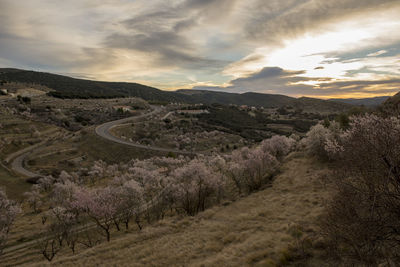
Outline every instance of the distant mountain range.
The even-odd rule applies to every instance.
[[[356,98],[352,98],[342,99],[338,98],[334,99],[330,99],[328,100],[332,101],[349,104],[354,105],[361,105],[373,107],[374,106],[378,106],[385,102],[386,100],[390,98],[390,96],[378,96],[380,97],[362,98],[358,99]]]
[[[308,112],[331,113],[338,113],[349,109],[353,106],[343,101],[330,101],[306,97],[296,98],[278,94],[244,93],[243,94],[200,90],[190,90],[166,91],[136,83],[118,82],[105,82],[80,79],[73,78],[66,76],[48,73],[8,68],[0,68],[0,80],[11,82],[16,82],[30,84],[38,84],[53,89],[48,95],[61,98],[105,98],[128,97],[138,97],[148,101],[164,102],[168,102],[213,104],[215,103],[228,105],[229,104],[255,106],[268,108],[275,107],[290,107]]]

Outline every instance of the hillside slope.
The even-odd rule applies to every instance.
[[[397,94],[393,96],[388,99],[380,106],[380,110],[385,114],[391,116],[396,116],[400,115],[400,92],[397,93]]]
[[[112,82],[90,81],[92,80],[77,79],[61,75],[41,72],[12,69],[0,69],[0,80],[3,80],[11,82],[17,82],[35,84],[39,84],[55,90],[52,95],[57,97],[72,98],[104,98],[127,97],[132,96],[142,98],[146,100],[163,101],[187,101],[186,97],[174,92],[167,92],[151,87],[135,83]]]
[[[331,101],[337,102],[350,104],[354,105],[358,105],[371,106],[371,107],[380,105],[388,99],[391,97],[387,96],[378,96],[380,97],[364,98],[357,99],[355,98],[350,98],[344,99],[338,98],[328,99]]]
[[[250,92],[241,94],[215,91],[184,89],[186,90],[178,90],[179,93],[190,96],[200,102],[210,104],[210,103],[229,104],[242,105],[255,106],[274,107],[278,107],[288,105],[292,105],[297,99],[288,96],[275,94],[263,94]]]
[[[193,266],[247,266],[252,265],[265,266],[272,263],[279,263],[286,252],[288,245],[294,240],[288,230],[295,225],[301,225],[305,231],[310,232],[313,228],[313,223],[322,212],[324,199],[327,195],[321,180],[327,169],[301,154],[292,154],[285,162],[282,168],[282,173],[276,177],[271,187],[231,203],[212,208],[193,217],[179,218],[168,218],[152,226],[145,227],[139,234],[135,231],[87,250],[71,256],[57,256],[51,265],[74,266]],[[28,256],[15,257],[16,261],[9,263],[29,262],[29,266],[34,265]],[[42,266],[47,263],[43,261],[38,262],[35,255],[36,266]]]
[[[254,93],[250,92],[241,94],[235,93],[198,90],[179,90],[174,92],[161,90],[151,87],[135,83],[117,82],[106,82],[78,79],[65,76],[41,72],[14,69],[0,68],[0,81],[16,82],[42,85],[54,90],[49,95],[64,98],[104,98],[127,97],[138,97],[148,101],[169,102],[192,103],[212,104],[215,103],[229,105],[229,104],[265,107],[277,107],[290,106],[312,112],[331,113],[329,112],[340,113],[352,107],[348,104],[311,98],[295,98],[283,95]]]

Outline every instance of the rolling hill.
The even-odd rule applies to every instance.
[[[380,97],[364,98],[357,99],[355,98],[351,98],[343,99],[339,98],[329,99],[331,101],[337,102],[350,104],[355,105],[361,105],[373,107],[374,106],[378,106],[385,102],[385,101],[391,97],[388,96],[378,96]]]
[[[173,101],[186,101],[185,97],[180,94],[172,92],[167,92],[151,87],[135,83],[113,82],[103,82],[72,78],[70,77],[60,75],[41,72],[12,69],[0,69],[0,80],[11,82],[16,82],[32,84],[39,84],[55,90],[50,94],[53,96],[63,98],[106,98],[127,97],[131,96],[138,97],[151,101],[164,101],[168,102]]]
[[[379,107],[382,113],[383,112],[385,115],[390,116],[399,116],[400,114],[400,92],[397,93],[397,94],[389,98]]]
[[[86,80],[73,78],[66,76],[48,73],[7,68],[2,68],[0,71],[0,80],[10,82],[16,82],[30,84],[36,84],[48,87],[53,90],[47,94],[55,97],[64,98],[105,98],[128,97],[139,97],[147,101],[168,102],[213,104],[214,103],[229,105],[229,104],[255,106],[270,108],[271,107],[280,107],[289,106],[309,112],[332,113],[337,113],[350,109],[351,105],[345,103],[341,103],[311,98],[295,98],[283,95],[273,94],[265,94],[249,92],[243,94],[223,92],[199,90],[189,90],[165,91],[152,87],[136,83],[118,82],[107,82]]]

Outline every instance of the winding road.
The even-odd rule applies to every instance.
[[[162,112],[164,108],[156,106],[152,106],[153,110],[152,112],[144,114],[139,116],[135,116],[126,118],[105,123],[97,126],[95,130],[96,134],[104,138],[113,142],[121,144],[138,148],[156,151],[165,152],[171,152],[179,154],[185,154],[190,155],[199,154],[199,152],[195,152],[185,151],[161,147],[144,145],[131,142],[117,137],[111,134],[110,131],[112,128],[124,123],[136,121],[155,114]]]
[[[24,168],[24,161],[27,156],[34,150],[46,143],[46,140],[39,143],[26,148],[18,151],[9,155],[5,160],[6,163],[10,162],[11,159],[13,159],[12,163],[11,161],[11,169],[15,172],[24,176],[31,178],[31,177],[40,176],[40,174],[35,173],[28,170]]]
[[[181,150],[165,148],[161,147],[144,145],[131,142],[117,137],[111,134],[110,131],[112,128],[122,124],[130,122],[134,122],[142,119],[159,113],[166,110],[165,108],[158,106],[151,106],[153,110],[151,112],[143,114],[138,116],[134,116],[104,123],[100,125],[95,128],[95,133],[101,137],[110,141],[124,145],[144,149],[155,151],[166,152],[172,152],[178,154],[195,155],[201,153],[199,152],[183,151]],[[7,157],[6,162],[12,161],[11,165],[11,169],[17,173],[27,177],[33,177],[40,176],[40,174],[32,172],[24,167],[24,161],[28,156],[31,153],[45,143],[45,141],[35,145],[16,152],[12,154]]]
[[[96,134],[110,141],[121,144],[139,148],[165,152],[172,152],[182,154],[199,154],[199,152],[191,152],[158,147],[142,145],[131,142],[118,138],[110,133],[110,130],[114,127],[124,123],[136,121],[164,111],[164,108],[152,105],[153,111],[142,115],[130,117],[105,123],[97,126],[95,130]],[[25,176],[30,177],[40,176],[40,174],[34,173],[24,168],[24,161],[26,157],[36,149],[39,149],[46,141],[40,143],[16,152],[7,157],[7,162],[13,159],[11,167],[14,171]],[[45,238],[40,238],[42,239],[29,241],[24,243],[5,248],[3,251],[4,255],[14,251],[35,245],[39,241]],[[142,212],[152,205],[155,205],[161,196],[168,187],[166,187],[153,199],[143,204],[138,210]],[[90,228],[97,226],[92,223],[77,227],[75,230],[78,233]]]
[[[26,153],[19,156],[14,159],[11,165],[12,170],[29,178],[33,177],[40,176],[40,174],[35,173],[28,170],[24,168],[24,162],[25,158],[30,154],[28,153]]]

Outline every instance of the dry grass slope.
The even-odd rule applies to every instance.
[[[140,233],[135,231],[112,240],[109,244],[105,243],[75,255],[61,255],[51,264],[66,266],[250,266],[274,266],[280,259],[293,238],[288,232],[289,227],[296,224],[302,225],[306,231],[313,228],[313,223],[323,210],[323,204],[327,191],[321,180],[328,170],[325,166],[318,164],[313,160],[298,153],[290,156],[283,165],[281,174],[277,176],[271,187],[232,203],[219,206],[206,211],[194,217],[178,218],[168,218],[152,226],[148,226]],[[44,261],[37,262],[34,256],[30,261],[29,256],[22,261],[31,265],[42,266],[48,264]]]

